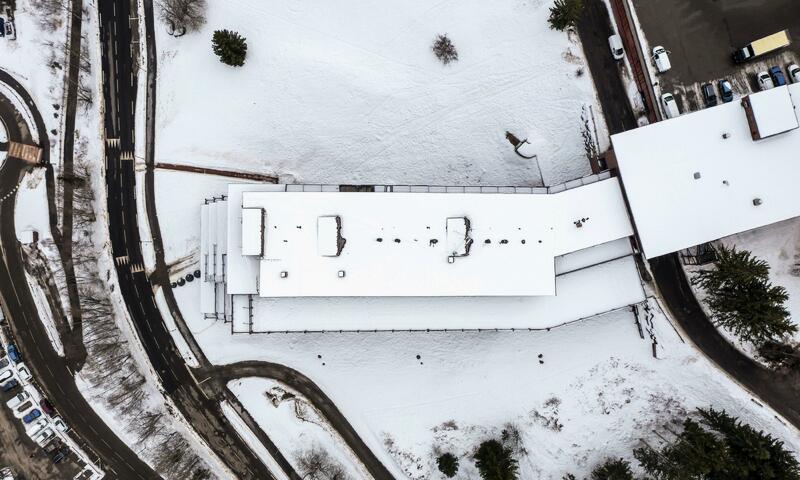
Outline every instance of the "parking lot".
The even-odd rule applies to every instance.
[[[672,69],[658,78],[662,90],[675,92],[684,112],[701,108],[702,102],[699,92],[699,84],[725,78],[731,80],[735,91],[740,95],[757,89],[755,73],[773,65],[779,65],[785,71],[786,64],[800,61],[800,1],[793,0],[632,0],[646,39],[650,46],[662,45],[669,51]],[[767,55],[747,64],[737,66],[730,60],[733,50],[760,38],[787,28],[794,37],[790,47],[771,55]]]

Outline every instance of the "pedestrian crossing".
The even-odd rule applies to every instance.
[[[143,263],[131,263],[128,255],[123,256],[118,256],[114,258],[115,264],[117,267],[124,266],[130,266],[131,273],[140,273],[145,271],[145,267],[144,267]]]
[[[112,148],[120,148],[121,144],[120,139],[118,138],[108,138],[107,137],[106,142],[107,147]]]

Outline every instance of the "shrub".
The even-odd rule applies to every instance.
[[[591,480],[633,480],[634,478],[630,467],[630,463],[620,458],[621,459],[608,459],[602,464],[598,466],[591,472]]]
[[[562,31],[570,27],[574,27],[580,18],[583,8],[583,0],[555,0],[554,6],[550,8],[550,15],[548,20],[551,28],[557,30]]]
[[[518,477],[518,468],[517,461],[512,456],[512,452],[509,448],[505,447],[497,440],[489,440],[482,443],[475,455],[476,465],[483,480],[516,480]]]
[[[218,30],[213,33],[212,43],[213,51],[220,59],[222,63],[232,66],[243,66],[247,52],[247,48],[246,39],[236,32],[225,30]]]
[[[451,453],[444,453],[438,457],[437,464],[439,471],[443,473],[447,478],[453,478],[456,474],[458,470],[459,465],[459,461],[457,457]]]
[[[433,44],[432,49],[437,58],[445,65],[458,60],[458,53],[451,41],[447,36],[447,33],[442,35],[438,35]]]

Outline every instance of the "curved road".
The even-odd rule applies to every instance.
[[[0,198],[8,197],[0,203],[0,251],[2,258],[0,265],[0,294],[3,300],[5,313],[13,332],[15,341],[40,388],[54,403],[61,415],[72,429],[72,435],[87,453],[99,456],[99,464],[107,473],[109,478],[138,479],[152,479],[159,478],[131,449],[114,434],[86,401],[75,384],[72,373],[64,359],[58,356],[50,342],[28,287],[24,266],[16,235],[14,216],[17,185],[30,167],[19,159],[7,158],[0,169]],[[19,113],[8,99],[0,94],[0,116],[7,129],[9,140],[32,144],[31,132]],[[46,130],[39,128],[39,123],[44,124],[28,93],[8,73],[0,71],[0,80],[9,85],[27,104],[36,122],[42,146],[49,146]]]
[[[785,375],[765,368],[742,353],[727,341],[709,319],[699,304],[690,286],[676,253],[649,260],[655,281],[673,318],[677,321],[695,345],[720,368],[731,376],[791,422],[795,427],[800,428],[800,380],[797,376]]]

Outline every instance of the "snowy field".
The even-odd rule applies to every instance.
[[[581,136],[583,107],[593,106],[601,148],[607,147],[607,133],[578,38],[550,30],[546,21],[551,0],[432,2],[424,0],[390,0],[376,4],[362,0],[342,2],[274,0],[209,1],[208,21],[201,32],[175,39],[157,27],[158,62],[157,161],[286,175],[305,183],[383,183],[535,185],[560,183],[590,173]],[[241,69],[223,66],[211,51],[211,32],[223,28],[238,30],[248,41],[247,63]],[[430,50],[436,34],[447,33],[460,53],[458,62],[443,66]],[[529,141],[541,164],[541,175],[535,161],[518,157],[505,137],[506,131]]]
[[[223,364],[248,359],[261,359],[290,365],[309,376],[330,396],[366,443],[398,478],[420,479],[435,478],[435,451],[450,451],[461,457],[463,478],[477,478],[470,455],[481,441],[498,436],[506,424],[513,423],[520,429],[527,454],[520,456],[521,479],[560,478],[567,466],[580,477],[607,456],[628,456],[641,439],[658,442],[652,431],[675,414],[701,406],[723,408],[787,441],[791,449],[800,449],[800,436],[774,419],[772,411],[755,405],[747,394],[713,367],[702,355],[682,342],[664,318],[656,315],[653,330],[659,342],[659,359],[652,359],[650,339],[641,341],[630,311],[620,311],[559,328],[537,332],[313,334],[230,335],[230,325],[200,319],[196,312],[197,285],[177,288],[176,296],[195,336],[213,363]],[[296,420],[262,404],[250,412],[291,449]],[[332,439],[316,439],[335,455],[344,449]],[[263,387],[256,385],[242,395],[263,396]]]

